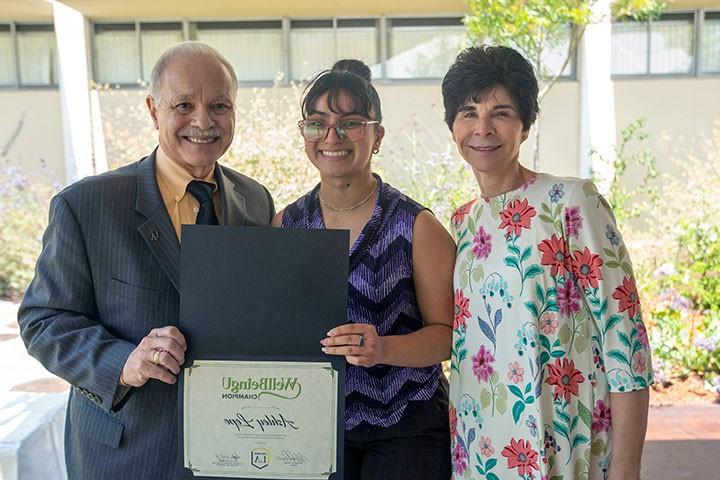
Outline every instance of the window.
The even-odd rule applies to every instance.
[[[13,39],[11,27],[9,24],[0,24],[0,86],[16,86],[17,78]]]
[[[150,80],[152,69],[160,56],[167,48],[183,40],[182,24],[178,22],[166,22],[164,23],[144,23],[140,24],[140,30],[142,71],[143,73],[142,78],[146,81]]]
[[[48,24],[16,24],[17,50],[19,62],[19,76],[20,84],[24,86],[44,86],[57,84],[57,57],[55,36],[53,26]]]
[[[281,21],[271,21],[206,22],[197,22],[194,27],[194,38],[212,46],[224,55],[233,66],[240,82],[272,81],[283,69],[282,26]]]
[[[95,37],[95,79],[97,83],[120,84],[136,84],[141,81],[140,57],[139,53],[140,47],[134,23],[119,23],[115,24],[94,24]]]
[[[703,73],[720,73],[720,11],[716,12],[705,12],[701,37],[700,48],[700,71]]]
[[[291,60],[290,67],[292,80],[307,80],[312,78],[321,71],[330,68],[336,59],[336,51],[335,36],[332,20],[292,20],[291,25],[290,41],[291,49]]]
[[[424,78],[442,78],[450,65],[463,46],[465,35],[465,29],[460,18],[417,18],[415,19],[391,19],[389,24],[388,35],[389,50],[387,64],[387,77],[395,79]]]
[[[336,60],[347,58],[353,58],[361,60],[370,67],[373,78],[377,78],[381,77],[382,73],[379,54],[378,33],[378,21],[374,19],[339,19],[337,22],[337,49]]]
[[[647,22],[637,22],[627,21],[614,24],[612,32],[612,74],[617,75],[641,75],[692,74],[694,67],[693,57],[694,39],[694,13],[669,13],[661,16],[658,20]]]
[[[560,77],[568,78],[573,76],[575,55],[571,52],[571,57],[567,64],[562,72],[560,70],[567,57],[570,43],[571,27],[568,25],[565,30],[562,40],[558,45],[551,49],[545,50],[541,56],[542,61],[544,68],[543,75],[547,75],[552,77],[561,73]]]
[[[693,69],[693,45],[694,13],[665,14],[657,21],[650,22],[650,74],[684,74],[691,73]]]
[[[330,68],[338,59],[351,58],[363,60],[371,69],[373,75],[376,79],[382,75],[379,59],[377,19],[338,19],[336,20],[292,20],[290,27],[290,65],[292,80],[307,80],[313,78],[317,73]]]
[[[647,24],[638,22],[624,22],[612,24],[612,45],[611,62],[613,74],[645,74],[648,70],[647,60],[648,56],[648,39]]]

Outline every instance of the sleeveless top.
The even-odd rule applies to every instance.
[[[376,327],[379,335],[402,335],[416,331],[424,326],[417,303],[412,274],[412,245],[414,220],[423,207],[374,175],[378,183],[378,199],[370,219],[363,229],[350,251],[349,266],[348,322],[372,324]],[[443,372],[439,364],[422,368],[414,368],[379,365],[368,368],[347,364],[346,376],[345,429],[367,431],[394,425],[423,402],[431,399],[438,389]],[[319,183],[312,191],[286,207],[282,220],[282,228],[325,229],[318,195],[320,187]]]

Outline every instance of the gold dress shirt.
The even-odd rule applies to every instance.
[[[179,241],[181,236],[181,224],[195,224],[200,205],[191,193],[186,192],[187,184],[194,180],[200,180],[213,184],[213,202],[217,218],[220,219],[220,194],[214,174],[214,170],[205,178],[196,179],[178,164],[163,155],[156,155],[156,178],[163,201],[174,227]]]

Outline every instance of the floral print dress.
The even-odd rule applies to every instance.
[[[457,257],[454,275],[455,309],[450,388],[450,423],[452,442],[453,479],[511,480],[537,480],[605,479],[611,455],[611,429],[610,392],[626,392],[647,388],[652,382],[648,336],[641,318],[639,299],[628,254],[607,204],[591,181],[540,174],[517,190],[489,199],[477,199],[456,210],[451,220],[457,242]]]

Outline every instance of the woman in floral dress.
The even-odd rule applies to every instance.
[[[573,178],[561,178],[528,170],[519,163],[519,150],[538,114],[538,85],[532,67],[518,52],[506,47],[479,46],[463,50],[444,78],[442,86],[446,120],[461,155],[474,171],[482,194],[453,213],[452,224],[457,242],[457,257],[454,276],[455,312],[451,371],[450,418],[453,478],[495,480],[639,479],[641,455],[647,420],[648,388],[652,381],[650,353],[631,264],[610,208],[591,181]]]

